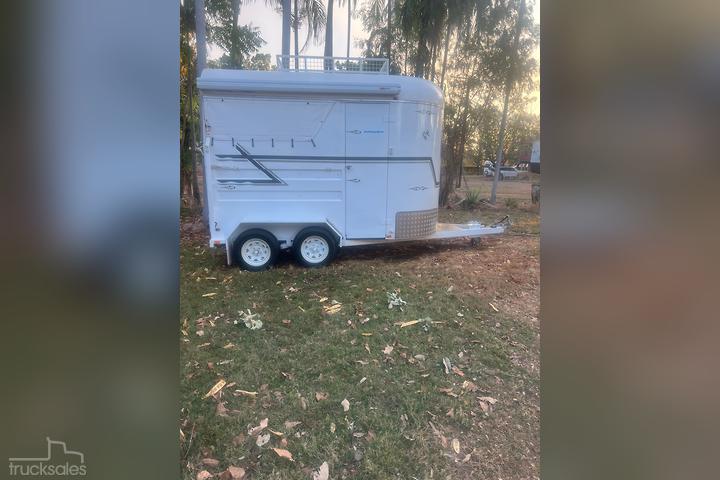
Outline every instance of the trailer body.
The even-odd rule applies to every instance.
[[[443,101],[441,91],[430,82],[418,78],[366,73],[288,70],[267,72],[205,69],[198,81],[202,96],[204,177],[211,247],[226,246],[229,264],[234,261],[235,241],[248,231],[261,230],[271,233],[279,248],[291,248],[300,232],[309,227],[324,229],[329,233],[337,247],[382,242],[446,237],[459,230],[451,226],[437,227]],[[478,236],[503,232],[503,227],[468,225],[454,236]]]

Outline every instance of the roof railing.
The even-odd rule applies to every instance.
[[[287,71],[291,71],[341,73],[358,73],[389,74],[389,61],[385,58],[339,57],[309,56],[281,55],[276,56],[278,70]]]

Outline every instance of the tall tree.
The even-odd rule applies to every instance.
[[[441,70],[440,84],[440,88],[444,90],[445,78],[447,67],[448,54],[450,47],[450,43],[452,35],[452,31],[457,29],[463,22],[467,23],[467,19],[470,15],[473,9],[484,12],[491,0],[446,0],[446,14],[445,31],[443,39],[443,58]],[[477,29],[482,29],[483,25],[478,21]]]
[[[197,55],[197,74],[200,75],[206,66],[207,57],[206,48],[206,33],[205,10],[204,0],[194,0],[195,12],[195,31]]]
[[[498,139],[498,145],[493,182],[490,199],[491,204],[496,204],[497,185],[499,178],[503,157],[504,139],[508,110],[509,101],[515,79],[515,72],[518,61],[519,53],[519,44],[521,31],[523,27],[523,22],[526,7],[525,0],[520,0],[515,29],[512,47],[509,53],[509,64],[507,70],[507,76],[504,89],[504,97],[503,110]]]
[[[334,0],[328,0],[327,14],[325,36],[324,57],[333,57],[333,12]],[[333,69],[333,64],[332,60],[326,60],[324,68],[327,70]]]
[[[388,63],[391,64],[392,62],[391,57],[392,35],[393,32],[392,27],[392,13],[393,5],[392,0],[387,0],[387,29],[386,50],[386,54],[388,59]]]
[[[400,8],[401,22],[403,34],[415,39],[417,45],[414,60],[414,75],[418,77],[429,77],[429,66],[431,59],[431,47],[439,40],[447,13],[444,0],[404,0]]]
[[[239,56],[239,35],[237,30],[239,25],[238,24],[240,8],[240,0],[232,0],[232,26],[231,49],[230,56],[234,64],[240,63],[238,58]]]
[[[293,11],[292,26],[294,33],[294,44],[295,62],[295,66],[296,70],[298,69],[299,45],[298,35],[300,20],[298,9],[298,0],[293,0]]]
[[[351,33],[352,15],[353,11],[356,7],[357,3],[357,0],[346,0],[347,6],[347,23],[348,27],[347,32],[347,52],[346,57],[349,61],[350,56],[351,42]]]
[[[208,65],[215,67],[236,69],[245,68],[247,62],[255,51],[265,43],[256,27],[239,24],[241,4],[241,0],[206,0],[207,35],[209,43],[222,49],[224,53],[220,59],[207,61]]]
[[[312,38],[316,41],[320,38],[321,30],[325,26],[326,16],[324,6],[321,0],[293,0],[293,14],[291,20],[292,26],[294,33],[294,50],[296,59],[304,49],[305,49]],[[305,25],[307,29],[307,37],[303,46],[300,48],[299,39],[299,29]],[[299,62],[296,61],[296,69],[299,69]]]
[[[290,0],[282,0],[282,48],[283,64],[286,69],[289,65],[290,45],[290,27],[291,11]]]

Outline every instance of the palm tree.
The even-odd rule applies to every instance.
[[[306,47],[312,37],[317,41],[320,37],[320,32],[326,21],[326,16],[323,4],[321,0],[299,0],[302,2],[299,6],[298,0],[293,0],[293,6],[292,27],[294,31],[294,49],[296,59]],[[304,20],[307,22],[308,33],[304,45],[300,49],[299,40],[299,29],[302,25]],[[296,69],[299,67],[296,62]]]
[[[349,62],[350,55],[351,41],[351,31],[352,11],[356,8],[357,4],[357,0],[346,0],[347,5],[348,17],[347,45],[347,54],[346,56]]]
[[[294,45],[295,61],[295,65],[296,71],[298,68],[299,45],[298,36],[299,24],[300,20],[298,12],[298,0],[293,0],[293,10],[292,27],[294,31]]]
[[[196,41],[197,55],[197,75],[201,74],[206,65],[206,32],[205,11],[204,0],[194,0],[195,12]]]
[[[392,11],[393,5],[392,0],[371,0],[366,6],[368,15],[375,17],[379,21],[383,18],[385,18],[386,24],[386,30],[383,34],[384,38],[384,45],[380,48],[381,56],[384,54],[391,64],[390,60],[392,41]]]
[[[291,13],[290,0],[282,0],[282,45],[283,67],[288,68],[290,49],[290,25]]]
[[[389,67],[391,62],[391,56],[392,34],[392,0],[388,0],[387,3],[387,44],[386,48]]]
[[[327,57],[333,57],[333,4],[334,4],[333,0],[328,0],[327,14],[326,21],[325,39],[324,56]],[[326,60],[324,67],[327,71],[333,69],[333,65],[332,60]]]

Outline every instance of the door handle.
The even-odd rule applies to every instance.
[[[360,180],[356,178],[352,179],[348,179],[345,181],[357,183],[361,181]]]

